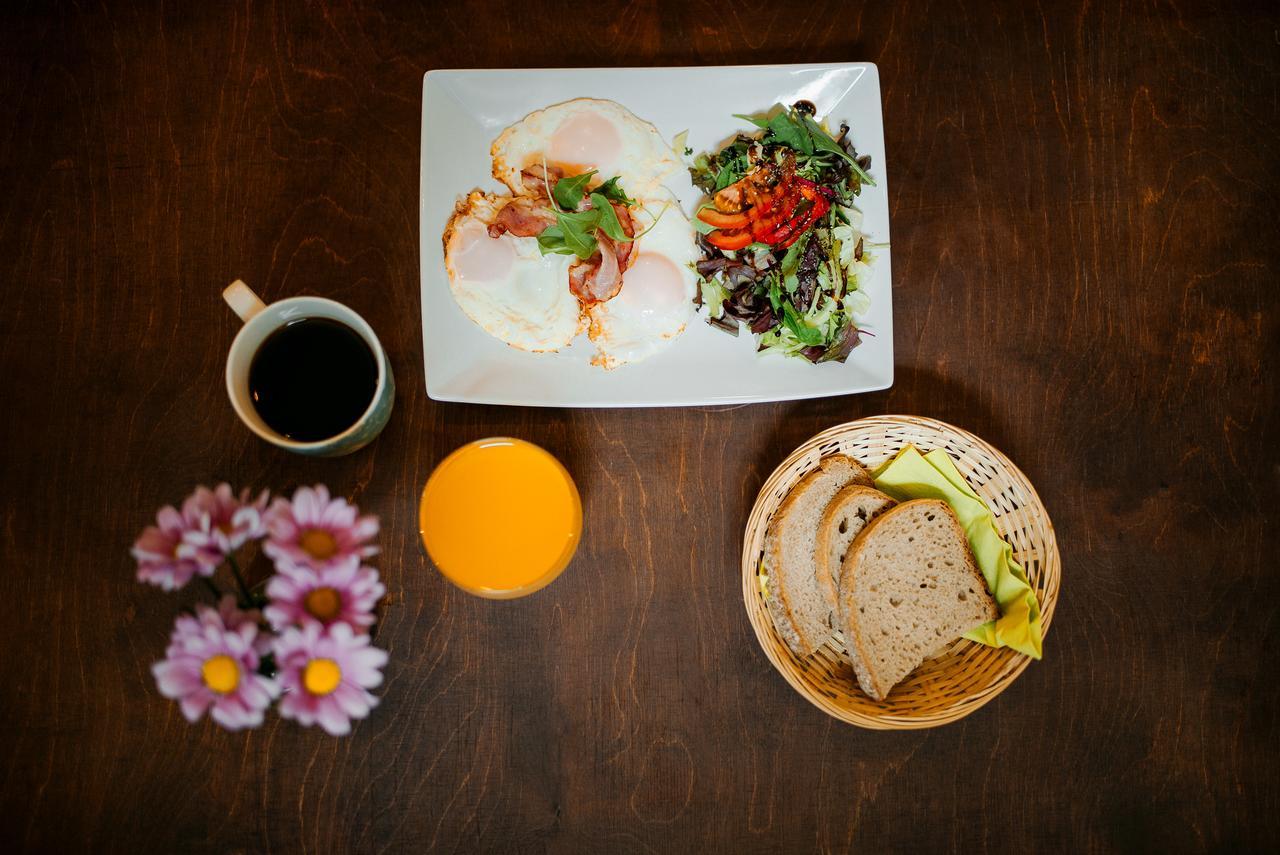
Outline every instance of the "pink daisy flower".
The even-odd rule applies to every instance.
[[[379,700],[366,690],[382,683],[381,669],[389,659],[385,651],[372,646],[368,635],[357,635],[348,624],[335,623],[325,631],[314,621],[300,628],[289,627],[275,640],[275,656],[281,684],[284,690],[279,706],[279,714],[306,727],[317,723],[332,736],[346,735],[351,729],[351,720],[365,718]]]
[[[196,616],[179,615],[164,660],[153,664],[152,669],[161,695],[179,701],[184,716],[194,724],[207,710],[216,723],[229,730],[260,726],[265,710],[279,693],[279,683],[258,673],[260,656],[270,648],[270,640],[259,633],[257,612],[241,612],[235,608],[233,596],[227,595],[216,610],[202,604],[196,605]]]
[[[348,560],[353,556],[361,558],[375,554],[379,549],[367,543],[379,532],[378,518],[371,516],[357,517],[357,508],[342,498],[331,498],[327,487],[319,485],[314,488],[299,487],[291,500],[277,498],[266,512],[265,521],[268,534],[265,551],[275,561],[286,564],[305,565],[318,569]]]
[[[266,592],[271,601],[264,611],[266,618],[278,632],[291,625],[300,625],[315,622],[327,627],[336,622],[346,623],[356,629],[366,628],[374,623],[373,609],[386,591],[375,569],[361,565],[358,557],[352,556],[342,564],[329,564],[319,569],[282,562],[279,568],[280,572],[269,581]]]
[[[196,559],[184,542],[184,535],[197,525],[197,521],[185,514],[186,506],[182,514],[172,506],[164,506],[156,514],[157,525],[146,527],[134,543],[131,552],[138,563],[137,577],[139,581],[156,585],[167,591],[173,591],[186,585],[195,574],[211,576],[214,568],[206,566]]]
[[[261,538],[266,532],[263,517],[268,499],[268,492],[264,490],[256,499],[250,501],[250,492],[246,487],[237,498],[232,492],[228,483],[221,483],[213,491],[201,485],[183,504],[183,516],[194,523],[184,534],[184,553],[188,554],[203,566],[215,569],[230,555],[250,540]]]

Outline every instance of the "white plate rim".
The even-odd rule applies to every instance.
[[[894,376],[892,307],[891,248],[886,246],[877,260],[875,276],[884,278],[883,310],[888,322],[875,333],[885,339],[886,356],[878,367],[878,380],[852,385],[840,384],[798,391],[773,391],[758,393],[645,396],[598,394],[582,399],[490,394],[477,391],[460,391],[432,383],[430,329],[426,307],[432,275],[441,276],[443,272],[435,270],[430,245],[439,245],[440,236],[429,226],[427,138],[430,132],[427,98],[431,83],[455,77],[477,77],[529,74],[534,75],[624,75],[658,72],[726,73],[739,72],[794,73],[851,70],[870,73],[869,85],[874,84],[878,148],[881,153],[875,192],[881,194],[884,209],[883,242],[889,243],[888,190],[888,159],[884,152],[883,112],[878,67],[872,62],[710,65],[601,67],[449,68],[431,69],[424,73],[419,176],[420,298],[425,384],[429,398],[442,402],[513,406],[584,408],[623,408],[719,406],[804,400],[880,391],[892,387]],[[531,111],[559,101],[552,100],[527,105]],[[454,195],[462,195],[470,189],[460,181]],[[704,316],[698,312],[690,324],[705,324]],[[520,354],[534,360],[547,357],[531,354]],[[566,93],[561,100],[584,96]],[[642,115],[645,120],[656,121],[653,115]],[[865,136],[858,147],[865,150]],[[828,366],[804,366],[812,370]]]

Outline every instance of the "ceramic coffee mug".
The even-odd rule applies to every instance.
[[[240,419],[259,437],[281,448],[304,455],[332,457],[351,453],[370,443],[384,429],[393,408],[395,387],[390,365],[385,352],[372,328],[360,315],[343,304],[319,297],[292,297],[267,305],[242,281],[236,280],[223,291],[223,298],[244,323],[231,345],[226,367],[226,386],[232,405]],[[252,402],[249,386],[250,366],[261,345],[275,332],[293,321],[316,318],[337,321],[357,333],[368,347],[377,363],[377,378],[375,392],[367,409],[353,425],[336,435],[312,442],[295,441],[275,431],[264,421]]]

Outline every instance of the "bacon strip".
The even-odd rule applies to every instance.
[[[624,271],[628,268],[633,260],[633,254],[634,241],[629,241],[615,243],[615,251],[620,268]],[[626,206],[616,203],[611,203],[625,234],[629,237],[635,237],[635,225]]]
[[[575,261],[569,268],[570,290],[586,305],[608,301],[619,293],[623,284],[623,273],[634,259],[634,243],[630,241],[613,241],[602,231],[597,231],[596,236],[600,249],[588,259]],[[611,203],[625,234],[635,236],[635,225],[626,206]]]
[[[555,214],[530,197],[518,196],[511,199],[498,213],[493,223],[488,226],[488,233],[491,238],[498,238],[506,231],[520,237],[531,237],[539,235],[545,229],[555,223]]]
[[[549,200],[551,188],[548,183],[552,184],[565,176],[564,170],[555,166],[548,165],[544,168],[540,163],[522,171],[521,180],[525,189],[532,192],[535,196]]]
[[[600,295],[600,301],[609,300],[618,293],[622,286],[622,269],[619,263],[617,245],[603,233],[596,233],[600,248],[601,260],[593,278],[591,291]]]
[[[622,272],[618,262],[616,246],[606,235],[597,234],[601,249],[588,259],[576,261],[569,267],[570,290],[585,306],[610,300],[620,292],[623,283]]]

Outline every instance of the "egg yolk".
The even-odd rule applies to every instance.
[[[653,313],[664,312],[679,307],[685,299],[685,291],[681,274],[675,263],[665,256],[652,253],[641,253],[625,274],[623,287],[616,300],[643,313]]]
[[[547,154],[550,161],[565,164],[580,164],[588,168],[595,168],[604,173],[610,172],[618,162],[622,144],[621,138],[615,126],[607,119],[595,113],[588,112],[574,115],[562,122],[551,137]]]
[[[466,281],[489,282],[500,281],[506,278],[515,261],[516,255],[512,242],[504,238],[490,238],[485,227],[479,224],[474,224],[460,230],[459,243],[453,257],[458,278]]]

